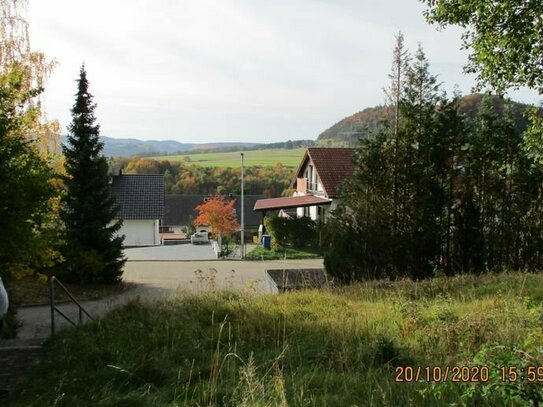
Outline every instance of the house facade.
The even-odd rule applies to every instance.
[[[354,167],[353,163],[354,149],[350,148],[322,148],[312,147],[307,149],[295,173],[295,178],[292,185],[295,191],[292,197],[277,198],[258,200],[253,210],[262,212],[262,218],[270,211],[279,211],[280,216],[295,216],[299,217],[306,216],[314,220],[325,221],[329,214],[337,205],[340,194],[341,183],[352,174]]]
[[[293,197],[304,196],[310,196],[323,198],[329,200],[330,204],[325,205],[319,204],[297,208],[297,217],[307,216],[314,220],[319,220],[324,221],[331,210],[335,209],[340,195],[340,185],[353,171],[353,159],[354,149],[348,148],[308,148],[297,170],[295,179],[292,186],[295,190]]]
[[[164,179],[162,175],[121,174],[117,176],[112,176],[112,192],[119,207],[119,211],[117,217],[123,221],[119,235],[124,235],[124,247],[137,246],[152,246],[161,244],[159,230],[164,214],[164,205],[165,201],[164,186]]]

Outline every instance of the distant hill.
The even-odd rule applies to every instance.
[[[388,108],[385,106],[378,106],[365,109],[361,111],[343,119],[320,134],[317,139],[317,144],[323,146],[356,146],[358,140],[365,137],[370,133],[378,129],[381,123],[387,116]],[[472,94],[463,97],[460,102],[460,109],[467,117],[469,122],[473,123],[480,105],[483,95],[481,94]],[[526,128],[527,120],[522,114],[529,105],[513,102],[513,109],[517,125],[520,130]],[[497,96],[492,96],[492,102],[497,112],[502,112],[504,100]]]
[[[136,156],[151,156],[177,154],[203,150],[218,150],[218,151],[236,148],[242,149],[247,148],[258,148],[262,143],[227,142],[215,143],[182,143],[172,140],[159,141],[151,140],[146,141],[130,138],[123,139],[104,136],[99,136],[104,144],[104,155],[108,157],[119,156],[127,157]],[[63,136],[63,143],[65,138]]]
[[[350,146],[356,144],[357,139],[364,138],[370,132],[377,129],[381,121],[386,117],[387,107],[382,106],[368,108],[343,119],[320,134],[317,139],[317,143],[323,146],[327,144]]]
[[[272,149],[293,149],[312,146],[315,144],[315,140],[289,140],[285,142],[266,143],[230,142],[202,143],[183,143],[172,140],[157,141],[159,140],[141,140],[130,138],[121,139],[104,136],[99,136],[104,144],[104,155],[108,157],[127,157],[138,156],[147,157],[191,154],[242,151],[249,150]],[[65,138],[64,136],[61,141],[64,142]]]

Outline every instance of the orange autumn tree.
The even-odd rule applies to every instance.
[[[195,225],[207,225],[211,227],[213,233],[217,235],[219,246],[221,245],[221,239],[223,235],[227,235],[239,229],[240,225],[237,221],[234,206],[234,200],[227,200],[219,196],[210,199],[195,208],[199,213],[194,222]]]

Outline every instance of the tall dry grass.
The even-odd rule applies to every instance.
[[[439,277],[421,282],[405,281],[373,281],[352,286],[265,296],[215,291],[197,295],[182,295],[174,300],[147,305],[134,302],[98,321],[60,335],[46,344],[43,358],[12,402],[14,406],[337,406],[468,405],[525,405],[541,396],[542,384],[530,386],[525,383],[500,383],[496,375],[489,384],[398,383],[394,380],[396,366],[437,366],[471,364],[486,364],[497,370],[497,363],[521,364],[527,361],[519,351],[533,359],[530,363],[543,363],[543,275],[527,273],[502,273],[477,276]]]

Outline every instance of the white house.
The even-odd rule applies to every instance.
[[[324,221],[331,210],[336,207],[339,197],[341,184],[354,170],[353,162],[354,148],[319,148],[313,147],[307,149],[296,171],[292,186],[295,190],[292,197],[266,199],[258,200],[253,210],[262,212],[264,216],[267,211],[279,210],[283,213],[291,213],[294,209],[297,217],[307,216],[314,220]]]
[[[112,191],[116,201],[120,208],[118,214],[118,218],[122,220],[123,224],[119,234],[124,235],[124,246],[145,246],[160,245],[160,239],[159,228],[164,215],[164,182],[163,175],[155,175],[121,174],[112,178]]]
[[[314,220],[324,220],[329,211],[335,209],[340,193],[340,185],[353,171],[353,155],[355,150],[351,148],[308,148],[297,170],[295,179],[292,186],[295,190],[293,196],[310,196],[319,197],[330,200],[330,205],[318,205],[297,208],[297,217],[307,216]]]

